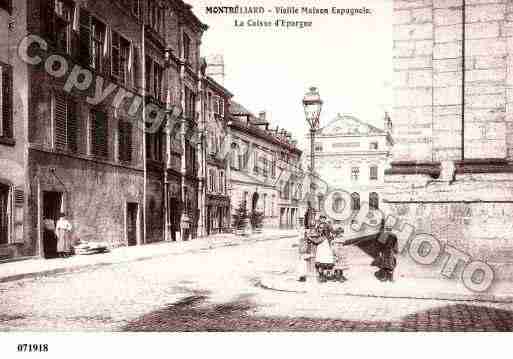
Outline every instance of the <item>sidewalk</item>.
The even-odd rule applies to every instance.
[[[496,280],[486,292],[481,293],[473,292],[465,287],[461,280],[451,279],[446,279],[435,269],[427,266],[424,271],[419,271],[419,265],[401,257],[393,283],[388,282],[384,283],[377,280],[374,275],[377,268],[370,266],[372,259],[355,247],[347,247],[347,254],[350,259],[349,271],[344,272],[349,280],[344,283],[332,282],[318,283],[315,276],[309,277],[307,282],[299,282],[297,273],[296,273],[298,262],[297,248],[293,248],[294,242],[290,241],[291,246],[288,257],[284,257],[282,271],[260,276],[256,284],[265,289],[286,293],[299,293],[311,296],[346,296],[380,298],[415,299],[436,300],[513,303],[513,283],[509,280]],[[430,277],[423,275],[430,271]]]
[[[140,246],[116,248],[109,252],[103,254],[87,255],[79,255],[68,258],[44,259],[38,258],[0,263],[0,283],[41,276],[72,272],[101,266],[147,260],[162,257],[215,249],[222,247],[241,245],[249,243],[295,237],[299,234],[296,230],[269,230],[264,233],[252,235],[248,237],[242,237],[231,234],[220,234],[184,242],[162,242]]]
[[[319,284],[315,278],[309,278],[306,283],[298,282],[297,277],[294,273],[284,273],[280,275],[269,275],[259,278],[258,285],[265,289],[283,292],[308,294],[320,296],[346,296],[363,297],[409,299],[461,301],[507,303],[513,303],[513,289],[510,282],[498,282],[486,293],[475,293],[470,291],[459,282],[440,279],[420,278],[398,278],[392,283],[384,283],[377,280],[370,274],[366,276],[348,276],[349,280],[344,283],[330,282]]]

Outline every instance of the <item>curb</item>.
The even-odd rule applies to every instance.
[[[259,278],[254,281],[254,286],[265,290],[291,294],[316,294],[332,296],[345,297],[372,298],[393,299],[397,299],[441,301],[464,302],[484,303],[505,304],[513,304],[513,296],[509,295],[504,296],[487,294],[475,294],[469,295],[454,293],[447,293],[441,292],[434,295],[416,295],[385,293],[360,293],[349,290],[334,290],[334,288],[327,288],[323,290],[320,285],[309,285],[308,287],[300,288],[301,284],[289,285],[286,284],[282,286],[276,284],[273,280],[269,281],[264,278]]]
[[[288,234],[274,236],[263,238],[248,238],[240,240],[221,242],[218,244],[210,244],[206,243],[202,247],[175,252],[164,253],[135,258],[127,260],[101,262],[90,264],[86,264],[57,268],[35,272],[25,273],[8,276],[0,278],[0,283],[4,283],[14,281],[30,278],[44,277],[54,275],[75,273],[75,272],[119,264],[125,264],[134,262],[138,262],[161,258],[176,255],[181,255],[201,252],[202,251],[235,246],[240,246],[246,244],[270,241],[296,237],[298,235]]]

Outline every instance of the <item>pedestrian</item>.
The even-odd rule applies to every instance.
[[[319,242],[316,249],[315,262],[315,266],[318,274],[318,278],[319,282],[324,283],[329,279],[325,272],[333,270],[335,264],[335,260],[334,255],[332,248],[332,242],[334,238],[334,232],[332,226],[328,223],[325,215],[321,215],[319,223],[317,226],[316,230],[319,237]]]
[[[344,230],[345,229],[341,228],[336,232],[335,237],[332,243],[332,246],[335,258],[334,273],[335,279],[342,283],[348,280],[343,273],[349,268],[348,266],[346,253],[343,238]]]
[[[398,240],[395,234],[392,233],[392,228],[388,225],[386,225],[384,220],[382,220],[380,231],[377,238],[378,258],[372,263],[380,268],[375,274],[377,279],[383,282],[394,282],[394,271],[397,265],[396,255],[398,254]]]
[[[59,257],[67,257],[71,255],[71,243],[72,241],[71,236],[72,226],[70,222],[66,218],[65,214],[61,213],[57,222],[56,227],[56,234],[58,239],[57,244],[57,250]]]

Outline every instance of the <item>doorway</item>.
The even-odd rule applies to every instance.
[[[43,194],[43,244],[43,253],[45,258],[53,258],[57,256],[57,238],[55,232],[55,225],[59,217],[60,212],[61,212],[63,195],[62,192],[50,191],[44,191]]]
[[[252,212],[255,212],[257,210],[258,206],[259,194],[256,192],[255,192],[252,197]]]
[[[127,203],[126,224],[127,246],[136,246],[138,242],[139,225],[138,218],[139,207],[138,203]]]

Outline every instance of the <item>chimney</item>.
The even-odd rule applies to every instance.
[[[223,86],[224,86],[225,73],[224,56],[220,54],[215,55],[211,55],[206,58],[207,65],[206,70],[206,75],[212,78],[218,83]]]

